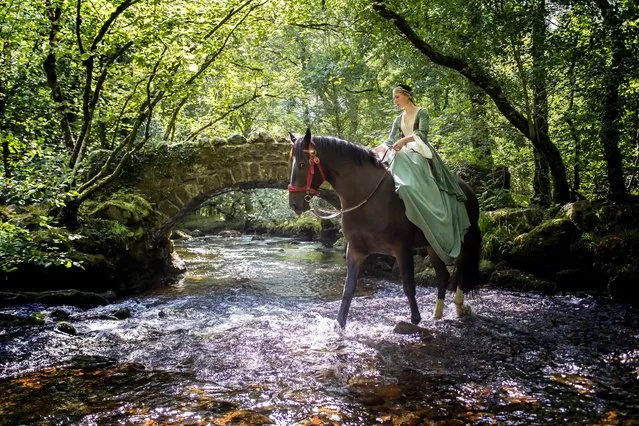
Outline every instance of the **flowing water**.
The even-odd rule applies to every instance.
[[[44,326],[0,326],[0,424],[137,424],[416,425],[423,424],[532,425],[583,424],[594,425],[639,424],[639,309],[589,297],[560,296],[550,297],[485,288],[468,302],[474,314],[458,320],[449,295],[443,320],[433,321],[435,288],[418,287],[418,302],[422,310],[421,333],[395,334],[395,325],[409,319],[409,310],[399,283],[373,277],[362,277],[345,331],[334,323],[346,269],[342,253],[324,249],[317,243],[278,238],[254,239],[249,236],[226,238],[209,236],[178,243],[177,249],[189,271],[177,285],[98,308],[84,310],[68,307],[27,306],[2,312],[26,315],[40,310],[47,318]],[[66,334],[54,329],[60,309],[66,311],[77,335]],[[120,321],[111,315],[119,308],[129,308],[131,316]]]

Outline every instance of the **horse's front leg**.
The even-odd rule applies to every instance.
[[[350,243],[348,243],[346,252],[347,268],[347,273],[341,302],[337,320],[341,328],[345,327],[349,310],[356,288],[361,267],[366,256],[366,255],[354,249]]]
[[[397,257],[397,261],[399,265],[403,286],[404,293],[407,297],[411,313],[411,323],[416,325],[422,320],[416,300],[416,287],[414,273],[414,261],[411,248],[403,250]]]
[[[433,249],[429,247],[427,251],[436,274],[437,286],[438,291],[434,314],[434,319],[438,320],[443,317],[444,302],[447,288],[449,282],[450,274],[445,264],[436,254]]]

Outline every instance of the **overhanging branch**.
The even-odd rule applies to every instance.
[[[499,110],[513,126],[517,128],[522,134],[532,141],[533,145],[537,143],[530,133],[527,119],[507,99],[500,84],[484,70],[477,66],[470,64],[462,59],[442,54],[416,34],[404,17],[389,9],[384,2],[378,0],[373,3],[372,7],[383,18],[393,23],[400,32],[422,53],[434,63],[454,70],[467,78],[488,94]]]

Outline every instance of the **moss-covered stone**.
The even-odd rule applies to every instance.
[[[321,223],[315,218],[307,214],[300,215],[296,221],[286,224],[281,228],[282,232],[293,235],[297,235],[303,238],[311,240],[319,238],[321,231]]]
[[[493,229],[502,226],[506,226],[511,228],[512,232],[519,234],[527,232],[531,230],[543,222],[546,213],[543,209],[537,208],[504,208],[496,210],[484,212],[488,220],[488,224],[484,224],[482,229],[485,233]]]
[[[557,291],[556,283],[550,280],[542,279],[535,275],[522,272],[523,271],[512,269],[497,269],[492,274],[488,286],[496,287],[506,289],[520,291],[529,291],[549,295],[554,295]]]
[[[149,202],[137,194],[131,193],[123,193],[121,192],[116,194],[111,198],[97,204],[89,213],[89,217],[114,220],[124,225],[132,225],[141,223],[153,215],[153,208]]]
[[[77,334],[77,330],[73,325],[68,322],[64,321],[60,321],[55,325],[54,329],[59,332],[70,335],[75,335]]]
[[[555,274],[559,270],[574,266],[575,261],[571,252],[571,246],[580,237],[580,231],[570,219],[557,218],[546,221],[529,232],[520,235],[514,239],[512,248],[507,257],[510,264],[515,267],[535,274],[541,277],[553,279]]]
[[[31,325],[40,326],[45,324],[45,318],[41,313],[37,312],[28,316],[15,315],[15,314],[0,313],[0,324],[4,324],[22,326]]]

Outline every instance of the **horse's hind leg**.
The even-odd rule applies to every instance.
[[[458,317],[466,316],[471,314],[471,310],[470,306],[463,304],[464,298],[464,294],[461,288],[458,286],[456,290],[455,295],[453,301],[456,307],[456,310]]]
[[[350,243],[347,246],[346,254],[347,266],[347,273],[337,320],[341,328],[345,327],[352,299],[356,289],[358,278],[362,264],[366,256],[353,248]]]
[[[449,281],[450,275],[445,263],[438,257],[432,248],[428,247],[428,252],[432,265],[435,270],[438,290],[434,314],[434,319],[438,320],[443,317],[444,301]]]
[[[411,313],[411,323],[416,325],[422,320],[416,300],[416,287],[414,273],[414,260],[412,254],[412,250],[408,249],[398,256],[397,260],[400,267],[400,271],[405,295],[407,296]]]

